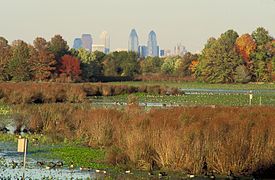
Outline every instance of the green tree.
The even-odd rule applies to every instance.
[[[222,34],[220,38],[216,40],[212,39],[207,43],[200,57],[199,70],[197,74],[201,80],[212,83],[230,83],[235,82],[234,76],[235,78],[236,69],[238,66],[243,64],[243,62],[236,50],[235,45],[236,39],[238,38],[238,34],[234,30],[229,30]]]
[[[30,50],[28,45],[24,42],[20,40],[16,40],[18,41],[14,41],[12,45],[12,56],[10,62],[9,60],[8,69],[9,73],[14,81],[27,81],[31,79],[30,62],[29,64],[30,56]]]
[[[140,69],[137,59],[138,61],[138,57],[137,53],[133,52],[129,52],[127,53],[121,53],[122,57],[120,57],[120,65],[122,69],[123,73],[122,72],[121,76],[128,76],[132,77],[137,74],[138,74]]]
[[[267,44],[266,47],[268,51],[268,53],[271,58],[272,73],[275,74],[275,40],[273,40]]]
[[[162,59],[158,57],[148,57],[144,59],[145,60],[140,61],[140,63],[142,74],[159,73],[160,73],[162,64],[163,64],[163,59]]]
[[[109,54],[104,60],[103,63],[103,70],[104,76],[119,76],[121,74],[122,70],[115,58],[113,57]]]
[[[77,56],[81,61],[82,78],[87,81],[93,76],[97,76],[102,75],[102,59],[104,58],[105,54],[97,51],[93,52],[92,53],[82,48],[78,50],[78,56]]]
[[[260,48],[257,47],[256,52],[252,53],[251,57],[252,59],[253,64],[252,68],[252,72],[254,80],[260,82],[266,82],[271,80],[271,75],[272,71],[268,68],[270,63],[271,63],[272,59],[268,56],[268,52],[262,47],[263,48],[258,47]]]
[[[8,68],[8,64],[11,58],[11,49],[9,45],[8,46],[8,42],[5,38],[1,37],[0,38],[0,81],[5,81],[9,80]]]
[[[265,45],[269,42],[272,41],[273,38],[269,35],[268,31],[262,27],[260,27],[256,29],[252,34],[252,36],[255,41],[257,45],[257,46],[261,46]]]
[[[67,44],[67,42],[63,39],[61,35],[55,35],[51,40],[49,43],[48,47],[51,53],[52,52],[54,54],[56,61],[60,62],[61,57],[68,53],[69,47]]]
[[[132,52],[129,52],[123,51],[121,52],[114,52],[109,54],[105,57],[103,61],[103,65],[104,75],[109,76],[134,76],[134,75],[139,73],[140,70],[138,62],[138,56],[136,53]]]
[[[234,78],[235,80],[235,82],[240,83],[248,83],[251,79],[251,75],[249,71],[245,65],[239,65],[236,69],[236,73]]]
[[[258,27],[252,34],[252,36],[255,41],[257,45],[256,50],[251,54],[251,58],[253,63],[252,70],[253,77],[255,81],[262,81],[266,82],[271,80],[272,72],[272,63],[274,56],[272,52],[272,46],[270,50],[270,48],[269,44],[272,43],[273,38],[269,35],[268,31],[261,27]]]
[[[161,72],[166,75],[174,75],[176,70],[176,63],[180,61],[177,60],[180,60],[179,57],[168,57],[166,58],[165,58],[163,63],[161,67]]]
[[[203,49],[201,54],[198,59],[198,65],[196,67],[195,71],[195,75],[198,80],[205,81],[204,78],[206,77],[202,76],[202,72],[205,70],[203,69],[206,65],[207,67],[208,59],[206,57],[214,43],[216,43],[217,40],[213,37],[212,37],[208,39],[206,45],[205,43],[204,49]]]

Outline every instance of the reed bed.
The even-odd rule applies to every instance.
[[[84,104],[79,105],[67,104],[24,105],[16,106],[14,113],[20,126],[29,128],[31,132],[46,134],[57,140],[61,140],[65,138],[70,140],[81,139],[85,145],[98,148],[106,148],[108,152],[106,159],[112,164],[117,165],[133,166],[140,169],[147,170],[154,170],[161,169],[165,170],[182,171],[188,173],[202,173],[203,164],[207,163],[207,171],[213,171],[219,174],[225,174],[230,170],[236,174],[243,175],[250,175],[259,170],[274,166],[275,162],[275,128],[274,107],[194,107],[184,108],[184,107],[164,109],[154,109],[146,111],[134,104],[126,107],[122,110],[112,109],[94,109],[88,104]]]
[[[87,96],[112,96],[126,94],[130,94],[139,92],[158,95],[173,95],[184,94],[177,88],[167,87],[155,85],[156,86],[137,86],[117,85],[113,85],[101,83],[85,83],[81,84],[71,83],[43,83],[26,82],[22,83],[0,83],[0,99],[3,99],[4,102],[10,104],[31,104],[54,103],[83,103],[87,101]]]

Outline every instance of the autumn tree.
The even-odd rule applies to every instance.
[[[12,48],[11,46],[12,52],[11,60],[9,61],[8,68],[9,73],[11,76],[12,80],[17,81],[26,81],[31,79],[30,62],[29,63],[30,57],[30,50],[28,44],[20,40],[19,40],[12,42]]]
[[[32,66],[31,69],[34,80],[44,81],[45,80],[49,80],[55,70],[56,61],[55,60],[54,54],[50,52],[48,48],[48,44],[46,40],[42,38],[39,37],[35,39],[33,43],[34,44],[34,48],[31,48],[31,55],[30,62]]]
[[[247,34],[245,34],[236,39],[236,47],[238,52],[239,52],[243,59],[246,65],[248,66],[252,63],[251,62],[250,56],[253,51],[255,51],[256,47],[256,44],[251,35]]]
[[[5,38],[1,37],[0,38],[0,81],[5,81],[9,80],[8,68],[8,64],[11,58],[11,49],[9,45],[8,46],[8,42]]]
[[[191,75],[194,76],[198,65],[199,63],[198,59],[194,59],[194,61],[193,59],[189,67],[190,72],[191,70]]]
[[[61,65],[59,69],[59,73],[62,75],[64,75],[69,78],[69,79],[74,81],[79,79],[81,73],[80,64],[80,60],[70,55],[64,55],[61,59],[60,63]]]
[[[190,69],[191,68],[189,68],[192,63],[193,60],[197,60],[198,58],[199,57],[195,54],[193,54],[189,52],[188,52],[186,53],[185,53],[183,57],[176,63],[176,75],[185,76],[190,76],[192,73]]]

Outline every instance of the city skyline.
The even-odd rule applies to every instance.
[[[36,37],[44,37],[48,40],[56,34],[61,34],[72,48],[74,38],[83,33],[100,34],[103,30],[107,30],[112,38],[112,44],[111,49],[127,49],[129,30],[134,27],[138,32],[140,37],[139,42],[146,42],[148,32],[153,29],[158,35],[159,46],[166,49],[173,49],[176,43],[181,43],[186,47],[188,51],[194,52],[202,50],[206,42],[209,37],[217,37],[228,29],[234,29],[240,35],[247,32],[251,33],[259,26],[266,28],[273,37],[275,34],[275,25],[274,21],[275,13],[275,0],[233,0],[229,1],[225,0],[181,0],[161,1],[153,0],[147,1],[143,0],[137,1],[135,0],[129,4],[127,0],[107,1],[109,0],[81,0],[81,3],[77,2],[61,0],[57,1],[51,0],[44,1],[30,0],[23,1],[17,0],[9,0],[1,3],[2,10],[0,12],[1,27],[0,36],[6,37],[10,43],[15,40],[21,39],[31,44]],[[136,2],[139,13],[132,13],[132,6]],[[75,16],[69,16],[69,12],[74,12]],[[141,6],[141,4],[146,4],[146,6]],[[99,39],[95,38],[96,43]]]

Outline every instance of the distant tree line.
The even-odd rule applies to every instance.
[[[239,36],[234,30],[229,30],[221,35],[218,39],[210,38],[200,54],[193,54],[189,52],[182,57],[178,56],[164,58],[154,57],[140,58],[135,52],[113,52],[109,54],[105,54],[99,51],[91,52],[81,49],[77,50],[69,48],[66,41],[59,35],[54,36],[48,43],[44,38],[38,37],[34,40],[33,45],[28,44],[21,40],[16,40],[10,45],[5,38],[0,37],[0,81],[46,81],[69,82],[93,81],[97,77],[128,77],[132,78],[139,75],[148,76],[155,74],[166,76],[185,77],[194,77],[196,80],[213,83],[233,83],[237,82],[244,83],[252,81],[271,81],[275,73],[275,41],[264,28],[259,28],[251,34],[246,34]]]

